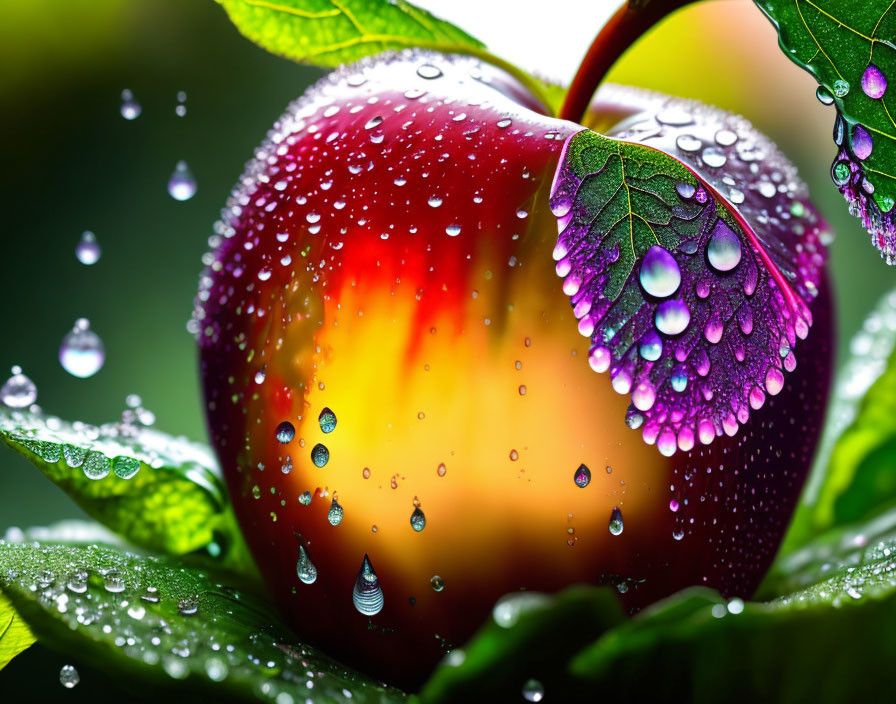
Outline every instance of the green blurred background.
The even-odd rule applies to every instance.
[[[3,152],[0,269],[0,378],[16,363],[38,384],[40,406],[64,418],[100,422],[118,419],[127,394],[136,393],[157,416],[160,429],[200,439],[204,437],[193,340],[186,330],[202,254],[218,211],[253,150],[282,109],[322,72],[272,57],[240,36],[213,0],[0,0],[0,122]],[[894,283],[896,272],[885,265],[829,180],[834,110],[816,102],[813,79],[788,61],[777,47],[773,29],[748,0],[722,0],[697,5],[674,16],[641,41],[612,73],[615,80],[699,99],[744,114],[788,152],[809,184],[818,205],[838,234],[831,255],[840,325],[840,353],[874,301]],[[11,525],[33,525],[82,514],[22,458],[0,449],[0,531]],[[107,360],[101,372],[86,381],[69,376],[58,364],[59,341],[78,317],[87,317],[106,344]],[[166,192],[167,179],[179,159],[187,160],[199,183],[198,193],[190,202],[175,202]],[[83,230],[93,230],[104,252],[99,263],[88,268],[78,262],[73,251]],[[120,117],[121,90],[131,89],[144,111],[136,121]],[[528,46],[546,48],[564,38],[537,36],[538,18],[533,14]],[[494,28],[467,23],[464,29],[487,40]],[[187,91],[186,117],[175,116],[176,94]],[[453,2],[445,0],[442,15],[451,20]],[[503,2],[519,11],[526,3]]]

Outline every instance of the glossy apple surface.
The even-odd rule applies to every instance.
[[[498,597],[522,589],[553,592],[575,582],[613,583],[630,610],[689,585],[704,584],[731,596],[751,594],[774,555],[809,467],[824,409],[830,366],[830,306],[825,289],[811,306],[815,320],[797,370],[736,435],[666,458],[624,424],[629,401],[588,365],[589,340],[581,336],[551,255],[559,229],[547,201],[564,140],[581,127],[545,117],[511,78],[471,60],[408,52],[387,60],[362,62],[327,77],[289,108],[260,147],[225,207],[201,283],[195,318],[209,425],[247,539],[272,594],[300,634],[332,656],[407,688],[419,684],[449,647],[462,644],[488,615]],[[359,612],[352,595],[366,554],[379,582],[383,608],[372,617]],[[588,118],[597,124],[628,118],[654,99],[643,93],[628,107],[617,97]],[[578,468],[591,472],[586,487]]]

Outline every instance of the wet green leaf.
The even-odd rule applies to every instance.
[[[832,174],[850,204],[851,212],[861,217],[875,244],[890,264],[896,263],[896,233],[891,218],[896,192],[896,85],[890,85],[896,78],[896,17],[891,0],[755,0],[777,28],[781,47],[789,58],[814,76],[819,84],[819,99],[835,104],[839,115],[834,131],[838,152]]]
[[[4,668],[12,659],[35,642],[35,638],[28,627],[15,610],[11,602],[0,591],[0,671]]]
[[[149,427],[119,424],[92,426],[82,423],[71,423],[40,414],[0,409],[0,439],[33,462],[48,478],[62,488],[92,517],[140,548],[171,554],[183,554],[205,549],[214,557],[225,557],[233,564],[247,564],[244,546],[229,505],[226,489],[212,454],[206,447],[182,438],[175,438]]]
[[[868,520],[896,504],[896,403],[896,290],[883,297],[850,343],[850,356],[839,372],[833,389],[825,431],[817,453],[817,459],[781,552],[788,553],[820,534],[838,526],[845,526]]]
[[[301,645],[292,633],[278,625],[278,620],[266,604],[227,585],[225,579],[203,570],[183,566],[171,558],[144,557],[103,546],[80,547],[0,541],[0,587],[43,644],[122,679],[148,687],[176,689],[178,697],[212,696],[216,699],[281,702],[303,702],[309,696],[321,704],[351,702],[385,704],[404,701],[404,695],[352,672],[308,646]]]
[[[458,28],[403,0],[218,0],[241,33],[254,42],[271,52],[296,61],[324,66],[335,66],[388,50],[412,47],[428,48],[451,53],[467,53],[469,49],[482,50],[483,44]]]

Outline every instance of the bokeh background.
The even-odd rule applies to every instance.
[[[0,181],[0,378],[16,363],[38,384],[40,406],[61,417],[98,423],[119,418],[127,394],[139,394],[162,430],[204,439],[194,343],[186,329],[202,255],[219,210],[252,151],[284,107],[324,72],[272,57],[240,36],[213,0],[0,0],[0,147],[3,165]],[[716,0],[680,11],[642,39],[612,72],[612,80],[703,100],[747,116],[794,160],[837,236],[830,255],[837,303],[841,360],[848,340],[878,297],[896,282],[896,271],[885,266],[829,179],[834,111],[815,100],[813,79],[788,61],[777,47],[774,29],[748,0]],[[532,2],[517,0],[426,0],[423,4],[519,61],[559,79],[571,70],[601,21],[618,3],[613,0]],[[0,448],[0,533],[10,525],[36,525],[82,513],[24,460]],[[87,317],[106,344],[107,363],[95,377],[83,381],[67,374],[58,363],[59,342],[78,317]],[[198,195],[186,202],[175,202],[165,191],[168,177],[180,159],[186,160],[198,180]],[[95,232],[103,251],[100,261],[90,268],[78,262],[73,251],[84,229]],[[34,653],[0,675],[0,689],[42,663]],[[120,115],[121,91],[129,88],[144,110],[138,120],[126,121]],[[175,116],[178,90],[187,92],[186,116]],[[569,22],[564,6],[587,14]],[[55,672],[43,671],[40,678],[54,680]]]

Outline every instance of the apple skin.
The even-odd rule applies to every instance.
[[[665,458],[624,425],[628,401],[587,364],[589,341],[581,336],[551,256],[558,224],[548,207],[549,190],[563,144],[580,126],[546,117],[513,79],[472,59],[408,52],[340,69],[311,89],[276,124],[230,197],[206,258],[195,314],[208,423],[244,534],[273,597],[301,637],[344,662],[408,689],[420,684],[449,647],[464,644],[503,594],[523,589],[552,593],[572,583],[623,584],[620,597],[630,612],[688,585],[706,585],[728,596],[749,597],[775,555],[811,462],[825,408],[831,365],[831,305],[825,285],[811,307],[815,319],[796,372],[738,434]],[[351,593],[366,554],[379,578],[385,606],[372,618],[355,609]],[[635,108],[603,106],[587,119],[596,125],[623,118]],[[296,577],[300,545],[318,569],[311,585]],[[585,489],[575,485],[574,472],[584,462],[593,477]],[[608,529],[614,506],[622,512],[625,530],[616,536]],[[336,428],[325,434],[318,419],[325,408],[336,414]],[[296,436],[285,445],[275,437],[282,422],[292,423]],[[312,447],[326,445],[330,460],[321,468],[312,461]],[[419,533],[409,522],[417,501],[427,522]],[[335,527],[327,519],[335,496],[345,513]],[[445,587],[435,592],[430,579],[438,575]]]

